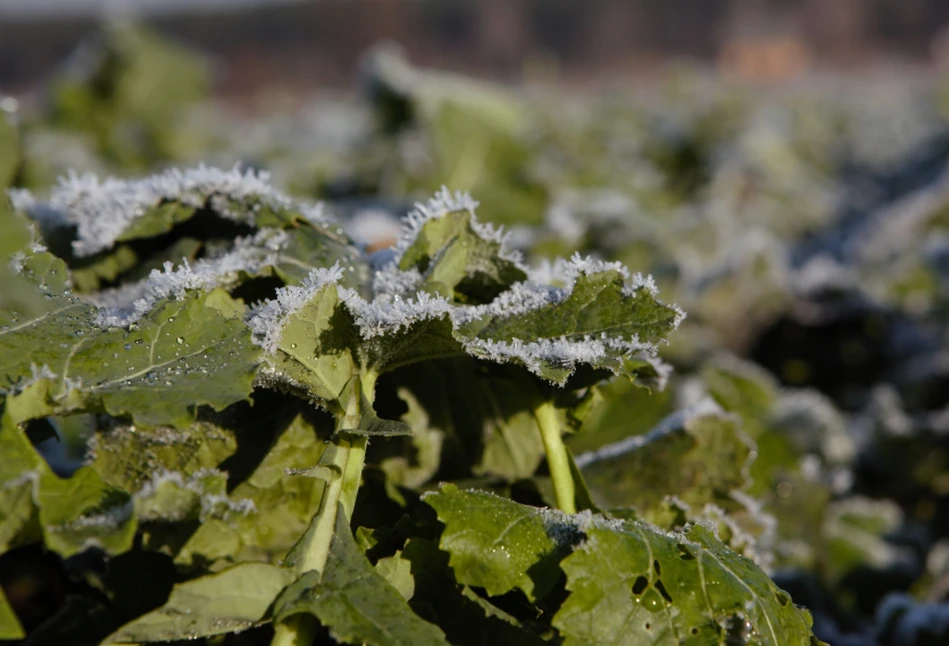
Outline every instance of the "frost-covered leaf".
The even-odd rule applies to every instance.
[[[286,287],[277,291],[276,298],[258,306],[250,320],[255,342],[266,350],[265,360],[273,374],[264,373],[264,378],[286,383],[314,398],[330,402],[339,400],[346,386],[357,372],[356,359],[353,355],[358,343],[358,334],[351,316],[343,307],[336,284],[343,272],[337,267],[332,270],[317,270],[309,275],[302,285]]]
[[[342,399],[353,379],[362,370],[370,370],[377,374],[397,367],[402,364],[460,352],[460,346],[452,337],[448,303],[420,293],[418,301],[367,302],[353,290],[338,285],[344,271],[338,265],[328,269],[314,270],[301,286],[291,286],[278,290],[277,297],[258,306],[250,320],[255,342],[264,348],[270,369],[262,378],[302,390],[312,397],[332,403]]]
[[[460,311],[455,317],[459,334],[470,354],[489,361],[518,363],[545,379],[562,386],[580,365],[621,374],[626,368],[626,360],[639,354],[654,355],[656,348],[678,325],[683,315],[681,311],[657,300],[655,285],[641,276],[630,276],[628,270],[616,263],[601,263],[576,256],[558,269],[567,286],[559,287],[533,282],[518,283],[487,305],[473,307]]]
[[[0,312],[0,372],[8,390],[8,410],[15,422],[56,413],[85,410],[104,411],[114,415],[130,415],[136,423],[153,426],[164,424],[187,426],[193,419],[198,406],[207,405],[219,410],[249,395],[259,355],[241,318],[242,306],[222,291],[188,293],[182,288],[179,298],[168,297],[154,304],[154,308],[127,329],[104,327],[99,320],[99,312],[72,294],[67,286],[65,265],[48,254],[40,253],[27,258],[23,269],[48,301],[44,313],[31,317],[10,311]],[[229,375],[226,379],[212,377],[221,374]]]
[[[717,644],[736,643],[813,646],[816,642],[811,633],[809,613],[795,606],[787,593],[781,591],[754,563],[728,550],[705,527],[697,525],[680,534],[665,534],[643,523],[594,520],[583,527],[587,539],[561,563],[567,576],[568,597],[552,621],[568,645],[597,643],[634,644]]]
[[[24,638],[26,634],[16,615],[10,605],[4,593],[2,588],[0,588],[0,640],[18,640]]]
[[[282,589],[293,581],[293,573],[287,569],[263,563],[243,563],[218,573],[198,578],[176,585],[165,605],[130,622],[108,637],[104,643],[131,643],[193,639],[247,629],[268,619],[269,608]]]
[[[118,423],[98,430],[89,443],[87,462],[100,473],[112,485],[135,493],[160,474],[177,473],[186,478],[200,471],[214,469],[237,449],[236,435],[229,425],[206,419],[199,419],[189,426],[179,429],[168,427],[144,428]]]
[[[502,595],[515,589],[523,591],[531,600],[540,600],[550,591],[560,574],[559,561],[569,550],[572,542],[581,536],[575,529],[563,525],[562,513],[526,506],[488,493],[476,491],[461,491],[453,485],[444,485],[440,491],[426,494],[423,500],[436,510],[439,519],[445,526],[438,546],[450,554],[450,565],[458,582],[466,585],[484,588],[490,596]]]
[[[408,216],[406,230],[397,248],[398,258],[396,262],[399,272],[418,272],[418,282],[414,286],[462,303],[482,303],[491,301],[514,283],[523,281],[528,277],[520,264],[518,256],[505,248],[503,238],[499,230],[479,222],[474,214],[475,202],[461,194],[453,195],[444,187],[428,204],[420,205]]]
[[[691,409],[671,415],[646,434],[631,437],[578,456],[576,460],[598,503],[606,507],[636,507],[644,510],[657,506],[666,495],[673,495],[691,505],[701,506],[707,503],[730,504],[730,492],[743,489],[749,484],[747,471],[751,460],[752,445],[742,432],[738,420],[725,414],[710,400]]]
[[[120,243],[156,237],[171,232],[175,227],[207,210],[227,222],[252,229],[291,226],[298,220],[321,227],[324,219],[318,207],[295,201],[273,187],[267,174],[238,168],[227,170],[201,166],[185,170],[172,169],[140,179],[99,179],[93,175],[69,175],[62,180],[43,204],[28,195],[21,196],[19,202],[45,224],[57,228],[74,228],[76,237],[71,244],[73,254],[78,258],[88,257],[110,249]],[[324,237],[342,238],[326,230]]]
[[[300,613],[311,613],[328,629],[335,640],[346,643],[376,646],[429,644],[436,645],[447,644],[442,631],[417,616],[409,609],[403,596],[375,570],[357,546],[345,517],[340,511],[325,570],[321,573],[312,571],[306,573],[283,592],[275,602],[274,611],[275,620],[279,621]]]
[[[0,447],[3,457],[0,461],[0,553],[17,546],[41,540],[45,543],[46,548],[64,557],[70,557],[94,546],[110,554],[120,554],[130,548],[137,528],[137,520],[129,493],[107,484],[93,468],[82,467],[68,478],[60,478],[52,472],[43,458],[36,452],[23,432],[4,415],[0,432]]]
[[[93,546],[111,554],[119,554],[131,548],[138,522],[131,496],[126,492],[108,485],[95,470],[89,467],[82,467],[66,480],[49,473],[41,475],[37,502],[39,506],[39,519],[43,530],[45,546],[64,557],[73,556]]]

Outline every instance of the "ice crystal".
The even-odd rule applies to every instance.
[[[274,299],[268,299],[254,307],[248,320],[254,342],[271,354],[275,353],[279,345],[284,326],[289,317],[300,310],[319,290],[328,285],[335,285],[343,277],[343,271],[338,262],[329,268],[314,268],[300,285],[287,286],[277,290]]]
[[[164,263],[163,270],[154,269],[146,280],[100,292],[89,297],[90,301],[100,307],[96,322],[103,327],[126,327],[151,311],[158,302],[171,296],[182,298],[190,290],[208,290],[229,285],[239,272],[258,273],[265,267],[276,264],[279,251],[285,247],[288,237],[284,231],[272,229],[262,229],[252,236],[238,239],[231,250],[215,258],[198,260],[193,267],[184,257],[177,268],[169,261]]]
[[[362,337],[368,339],[407,328],[420,321],[448,316],[452,310],[452,306],[446,299],[423,292],[417,293],[414,299],[404,299],[399,296],[380,295],[371,301],[366,301],[353,290],[340,288],[340,296],[355,317]]]
[[[185,170],[173,169],[141,179],[128,180],[111,178],[102,180],[91,174],[80,175],[72,173],[61,179],[45,205],[38,204],[33,196],[22,191],[11,195],[16,208],[30,212],[36,219],[75,226],[77,238],[72,244],[74,253],[81,258],[111,248],[131,223],[162,202],[175,201],[190,207],[199,208],[208,203],[222,216],[246,224],[253,224],[254,212],[252,205],[259,203],[278,209],[287,208],[297,209],[305,218],[315,222],[326,222],[321,207],[295,201],[273,187],[267,173],[235,167],[230,170],[201,166]],[[248,205],[248,209],[232,209],[231,202]]]

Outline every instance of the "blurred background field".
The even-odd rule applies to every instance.
[[[678,303],[689,315],[662,355],[675,369],[662,394],[612,384],[571,440],[596,494],[610,506],[649,506],[634,482],[642,457],[597,457],[597,448],[652,428],[667,416],[710,397],[735,416],[756,448],[747,486],[716,492],[735,533],[748,532],[747,548],[815,618],[815,633],[832,644],[949,644],[949,93],[949,4],[936,0],[589,0],[455,0],[100,2],[93,0],[0,0],[0,186],[10,187],[13,205],[28,205],[25,189],[44,197],[67,172],[136,177],[172,166],[239,164],[271,173],[274,183],[293,194],[321,201],[359,243],[378,249],[392,243],[401,214],[443,185],[472,192],[481,218],[503,224],[531,264],[578,251],[617,261],[655,277],[665,300]],[[69,260],[77,292],[91,292],[133,280],[118,255]],[[651,474],[652,487],[688,499],[707,453],[701,445]],[[0,557],[6,592],[35,628],[54,610],[63,590],[13,592],[16,569]],[[46,450],[67,471],[85,452],[83,429],[64,429],[69,441]],[[494,475],[512,482],[532,476],[529,472],[496,470]]]

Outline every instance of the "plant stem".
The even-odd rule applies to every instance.
[[[549,470],[554,490],[557,507],[566,513],[576,513],[575,490],[575,484],[572,476],[568,454],[562,439],[560,425],[554,404],[550,401],[546,401],[534,409],[535,418],[538,424],[545,450]]]
[[[316,638],[318,624],[313,616],[305,614],[296,614],[275,625],[275,632],[271,642],[271,646],[311,646]]]
[[[312,571],[323,572],[328,558],[340,508],[347,519],[351,518],[360,485],[368,438],[346,434],[338,434],[322,456],[319,466],[324,467],[329,474],[314,521],[307,533],[302,553],[294,565],[299,575]],[[275,626],[275,633],[270,646],[310,646],[316,637],[318,626],[314,617],[307,614],[298,614],[291,617]],[[361,376],[355,384],[346,404],[345,413],[336,419],[336,431],[360,429],[363,402],[371,404],[374,398],[375,374],[369,373]]]

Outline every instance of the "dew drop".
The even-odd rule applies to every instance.
[[[124,345],[124,350],[128,351],[129,350],[131,349],[131,344],[128,344],[128,343]]]
[[[179,336],[179,337],[176,338],[176,343],[180,345],[184,343],[184,338]]]

